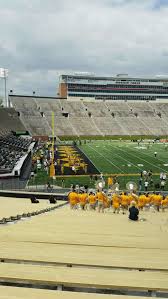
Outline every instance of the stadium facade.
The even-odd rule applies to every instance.
[[[127,75],[119,75],[112,77],[101,77],[93,75],[87,74],[78,74],[74,75],[61,75],[59,79],[59,95],[61,98],[74,99],[84,99],[91,98],[97,100],[101,99],[102,100],[145,100],[168,99],[168,78],[161,77],[149,78],[140,78],[130,77]]]

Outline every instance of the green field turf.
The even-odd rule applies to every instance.
[[[152,142],[140,143],[138,147],[138,142],[130,142],[100,141],[96,141],[92,142],[89,142],[80,146],[80,148],[92,162],[96,166],[99,171],[105,174],[139,174],[143,170],[151,170],[155,173],[166,172],[168,171],[168,148],[166,144],[160,143],[153,144]],[[157,152],[157,157],[154,156],[154,152]]]
[[[168,148],[166,144],[160,143],[145,142],[139,144],[135,142],[125,141],[120,142],[120,141],[89,141],[85,144],[83,143],[79,147],[92,162],[96,167],[98,171],[103,173],[106,180],[109,174],[115,174],[118,176],[118,180],[120,184],[120,189],[125,189],[126,184],[129,180],[138,183],[141,171],[146,170],[152,170],[153,174],[153,178],[154,184],[159,182],[159,176],[160,172],[167,172],[168,168]],[[64,176],[64,186],[69,188],[71,184],[79,184],[83,185],[86,184],[90,187],[94,187],[95,182],[90,180],[89,176],[74,176],[68,177]],[[46,174],[44,170],[39,170],[35,179],[29,181],[29,185],[42,185],[47,183],[47,181],[53,181]],[[53,184],[62,186],[62,177],[57,177]],[[155,190],[154,185],[149,187],[149,190]],[[165,190],[168,190],[168,180],[166,183]],[[157,158],[154,157],[154,152],[157,152]],[[144,185],[142,189],[144,191]]]

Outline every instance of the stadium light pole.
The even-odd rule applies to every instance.
[[[4,92],[5,106],[8,107],[7,91],[7,81],[8,73],[8,69],[2,68],[0,68],[0,78],[3,78],[4,80]]]

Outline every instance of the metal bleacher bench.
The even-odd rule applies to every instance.
[[[71,292],[65,291],[67,292],[61,291],[45,290],[25,288],[18,288],[14,287],[0,286],[0,299],[2,298],[15,299],[15,298],[20,299],[67,299],[116,299],[136,299],[140,298],[141,299],[147,299],[147,297],[138,297],[122,295],[108,295],[91,293],[91,294],[87,293]]]
[[[1,263],[0,266],[0,282],[19,284],[20,286],[25,284],[30,285],[34,285],[35,287],[42,286],[57,286],[60,291],[65,287],[72,287],[81,288],[86,290],[91,288],[100,289],[116,290],[123,291],[121,290],[144,292],[152,292],[154,295],[158,292],[168,292],[168,272],[144,272],[123,270],[113,270],[91,269],[61,267],[59,267],[32,265],[23,264]]]

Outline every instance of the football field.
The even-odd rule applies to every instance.
[[[82,142],[82,145],[78,146],[81,151],[87,156],[97,169],[97,174],[103,173],[107,188],[107,179],[109,175],[117,175],[119,184],[121,189],[125,189],[127,182],[133,181],[138,185],[139,183],[140,173],[145,170],[148,172],[150,170],[153,174],[153,184],[149,186],[149,190],[160,190],[161,187],[155,188],[155,184],[160,184],[160,173],[164,171],[167,175],[168,169],[168,144],[160,143],[153,143],[152,141],[140,143],[128,141],[122,141],[100,140],[98,141],[92,141]],[[34,179],[30,179],[28,185],[44,185],[49,181],[54,184],[68,188],[73,184],[86,185],[93,188],[95,185],[95,181],[90,179],[90,174],[78,175],[56,175],[56,179],[54,182],[43,169],[38,170],[36,177]],[[166,179],[165,190],[168,190],[168,181]],[[144,180],[143,178],[142,190],[144,190]],[[62,186],[62,178],[64,182]],[[155,152],[157,153],[155,158]]]
[[[127,175],[140,174],[140,172],[144,170],[149,171],[150,169],[153,173],[158,174],[161,172],[167,172],[168,168],[168,145],[161,143],[145,142],[141,143],[124,141],[96,141],[92,142],[89,142],[80,146],[80,148],[96,167],[98,170],[104,174],[110,174]],[[156,152],[156,157],[154,156]]]

